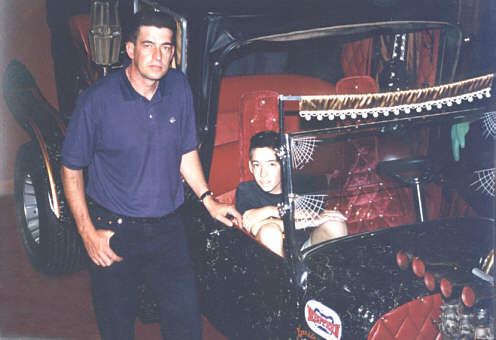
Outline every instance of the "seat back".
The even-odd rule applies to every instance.
[[[340,79],[336,84],[336,94],[354,94],[373,93],[377,92],[377,85],[374,79],[367,75],[362,75],[360,76],[351,76]]]

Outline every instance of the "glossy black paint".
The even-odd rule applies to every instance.
[[[314,299],[335,310],[341,318],[343,330],[343,340],[365,339],[371,328],[380,316],[420,296],[430,295],[439,291],[429,292],[421,278],[415,276],[410,268],[403,270],[396,264],[396,253],[402,251],[417,256],[428,262],[449,262],[458,264],[460,279],[471,279],[474,285],[487,285],[472,275],[471,270],[479,265],[479,261],[487,255],[492,247],[496,230],[492,220],[475,218],[456,218],[390,228],[374,232],[354,235],[317,245],[305,252],[302,264],[309,277],[302,281],[294,275],[287,261],[273,254],[240,230],[210,223],[207,214],[187,217],[194,261],[197,267],[202,300],[202,309],[207,317],[223,334],[233,339],[297,339],[297,329],[311,331],[305,322],[304,310],[307,300]],[[188,201],[184,207],[189,213],[202,210],[193,199]]]
[[[292,282],[291,268],[286,261],[268,250],[236,227],[229,228],[214,222],[195,198],[191,197],[183,207],[185,213],[191,245],[191,251],[198,275],[198,279],[201,298],[202,311],[213,325],[229,338],[236,339],[277,338],[288,339],[296,319],[296,309],[298,289]]]
[[[343,325],[343,339],[365,339],[371,328],[380,316],[420,296],[429,295],[440,291],[429,292],[424,285],[423,279],[415,276],[410,268],[402,271],[396,263],[396,255],[399,250],[419,257],[425,262],[435,263],[446,262],[456,263],[459,269],[458,276],[462,279],[468,278],[476,285],[485,283],[470,274],[473,267],[477,267],[481,258],[485,257],[493,246],[493,242],[495,233],[494,220],[471,218],[454,218],[391,228],[364,234],[360,234],[330,242],[311,250],[305,255],[304,264],[309,270],[307,291],[305,299],[313,298],[322,302],[334,310],[340,315]]]

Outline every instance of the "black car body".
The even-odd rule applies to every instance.
[[[457,163],[451,157],[450,128],[456,124],[469,124],[476,136],[482,116],[494,108],[490,98],[493,75],[456,74],[463,34],[452,23],[453,7],[443,2],[361,1],[353,6],[344,1],[295,3],[254,1],[249,5],[225,1],[196,3],[144,0],[133,5],[171,12],[177,18],[179,30],[175,65],[188,75],[194,94],[202,163],[212,189],[220,201],[232,202],[237,183],[250,178],[247,168],[247,143],[252,133],[267,129],[279,130],[284,146],[281,151],[284,186],[285,258],[275,255],[243,230],[220,226],[213,221],[191,191],[187,191],[182,211],[188,225],[188,233],[198,278],[203,314],[229,339],[435,339],[441,330],[446,337],[486,331],[487,339],[493,339],[494,326],[494,225],[492,208],[484,209],[479,202],[492,206],[494,191],[485,195],[469,184],[474,169],[494,169],[492,137],[467,141],[467,149],[480,150],[481,158],[465,152]],[[84,267],[86,258],[64,198],[59,176],[61,146],[65,132],[64,118],[46,103],[27,71],[19,63],[12,63],[4,77],[4,94],[11,111],[33,139],[19,150],[16,172],[16,201],[23,244],[34,265],[46,273],[65,273]],[[320,179],[320,190],[308,199],[317,201],[317,210],[337,208],[348,218],[349,236],[324,242],[303,250],[295,243],[294,214],[303,202],[293,190],[293,178],[300,173]],[[301,103],[315,95],[332,104],[313,113]],[[145,288],[142,318],[154,321],[153,300]],[[452,322],[446,311],[461,302]],[[94,73],[85,72],[89,84]],[[461,326],[469,318],[470,330]],[[95,69],[95,64],[86,64],[86,70]],[[480,75],[468,82],[455,82]],[[81,41],[88,39],[82,30]]]

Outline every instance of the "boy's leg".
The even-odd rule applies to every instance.
[[[327,240],[348,235],[347,224],[343,221],[330,220],[332,221],[327,221],[323,223],[314,229],[311,233],[311,243],[312,245],[320,243]]]
[[[282,257],[283,257],[283,234],[280,227],[277,223],[267,223],[263,225],[258,230],[256,234],[256,239],[272,251]]]

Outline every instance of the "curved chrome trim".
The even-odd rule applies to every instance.
[[[44,162],[47,170],[47,174],[49,182],[50,190],[51,203],[50,205],[51,209],[57,218],[58,220],[60,217],[60,209],[58,197],[56,190],[56,188],[49,156],[45,141],[38,126],[29,118],[28,122],[34,133],[39,144]]]

